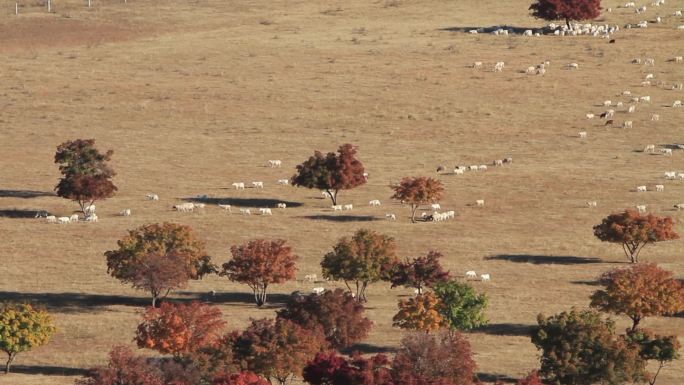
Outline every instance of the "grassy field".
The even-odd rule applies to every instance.
[[[48,345],[18,356],[14,375],[0,376],[0,385],[72,384],[83,369],[104,363],[112,345],[132,345],[133,332],[149,299],[107,275],[104,255],[128,229],[150,222],[173,221],[193,226],[218,264],[229,260],[229,246],[257,237],[289,239],[300,258],[298,282],[272,287],[274,301],[295,290],[309,291],[314,285],[300,282],[305,274],[320,273],[319,261],[337,239],[364,226],[396,237],[402,258],[437,249],[446,255],[445,265],[458,277],[468,270],[491,274],[492,282],[472,284],[490,297],[490,328],[469,334],[483,378],[518,377],[539,365],[536,350],[525,333],[540,311],[548,315],[573,307],[587,308],[597,275],[627,262],[619,246],[601,243],[593,237],[591,227],[612,211],[640,204],[680,222],[684,215],[671,207],[684,201],[684,181],[664,181],[663,171],[684,171],[684,152],[675,150],[672,157],[641,153],[644,145],[683,143],[684,110],[665,107],[684,94],[661,86],[640,87],[646,72],[667,83],[684,81],[684,65],[666,60],[684,54],[684,32],[675,29],[684,19],[672,17],[645,30],[620,30],[615,44],[593,37],[537,37],[474,35],[461,32],[461,28],[497,26],[536,27],[544,24],[528,16],[528,0],[467,0],[230,1],[94,1],[91,9],[74,0],[55,1],[53,14],[47,14],[38,2],[22,4],[19,17],[14,16],[14,2],[0,1],[0,14],[0,300],[30,300],[44,305],[54,314],[59,331]],[[113,149],[118,195],[98,204],[99,224],[49,225],[30,216],[33,209],[68,215],[78,206],[50,194],[59,176],[53,157],[56,145],[74,138],[95,138],[100,149]],[[354,212],[334,213],[316,191],[278,186],[275,180],[292,176],[296,165],[317,149],[330,152],[345,142],[356,144],[370,177],[367,186],[341,193],[340,203],[354,203]],[[447,186],[442,208],[457,210],[457,219],[446,222],[410,224],[408,209],[390,201],[389,184],[405,176],[434,175],[438,164],[485,164],[510,155],[515,163],[484,172],[437,176]],[[278,303],[257,310],[247,287],[213,276],[172,294],[173,298],[203,298],[211,289],[231,328],[242,328],[251,317],[272,317]],[[368,289],[368,314],[375,324],[365,350],[382,351],[396,346],[403,333],[390,325],[398,299],[411,291],[377,283]],[[198,193],[233,201],[234,206],[257,207],[283,200],[289,207],[269,217],[228,215],[213,205],[193,215],[174,212],[170,206]],[[630,101],[618,94],[625,90],[652,97],[651,104],[638,104],[635,115],[617,111],[614,121],[634,120],[634,129],[603,127],[603,121],[585,119],[585,113],[601,113],[603,100]],[[684,276],[681,240],[645,248],[641,257]],[[603,3],[615,9],[601,21],[620,25],[672,14],[677,0],[638,16],[612,0]],[[643,325],[662,333],[684,334],[684,317],[648,318]],[[684,383],[684,359],[664,369],[657,384],[676,385]],[[546,59],[552,63],[545,76],[527,76],[521,71]],[[265,181],[265,189],[231,190],[234,181]],[[666,184],[665,192],[634,193],[636,185]],[[635,58],[655,57],[656,67],[629,64]],[[267,159],[283,159],[283,168],[267,168]],[[496,61],[507,63],[502,74],[490,71]],[[160,195],[159,203],[143,200],[149,191]],[[468,68],[473,61],[486,62],[483,70]],[[131,218],[115,215],[124,208],[133,209]],[[381,208],[367,207],[370,199],[381,199]],[[397,214],[397,222],[384,221],[385,212]],[[565,70],[564,65],[579,62],[579,70]],[[599,201],[596,209],[585,207],[588,200]],[[476,199],[485,199],[486,207],[474,207]],[[661,115],[660,122],[650,122],[653,112]],[[578,131],[588,131],[587,139],[578,139]],[[620,317],[619,329],[627,327],[627,319]]]

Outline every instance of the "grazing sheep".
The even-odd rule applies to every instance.
[[[566,65],[566,68],[569,69],[577,69],[579,68],[579,64],[577,63],[570,63]]]
[[[485,171],[489,168],[485,165],[479,165],[478,168],[479,171]]]
[[[94,213],[96,209],[96,206],[94,204],[90,204],[92,205],[85,206],[84,210],[86,214]]]
[[[396,220],[396,215],[392,213],[386,213],[385,216],[388,220]]]
[[[647,190],[647,186],[641,185],[643,186],[637,186],[636,191],[639,192],[646,192]]]
[[[126,209],[122,210],[119,214],[121,216],[131,216],[131,209]]]
[[[646,80],[650,80],[655,78],[654,74],[650,73],[648,74],[647,74],[645,78]]]
[[[625,121],[623,124],[623,128],[633,128],[633,122],[631,121]]]
[[[353,204],[345,204],[343,208],[345,209],[343,210],[352,210],[353,208]]]
[[[313,293],[317,295],[319,295],[325,292],[325,288],[321,287],[314,287],[312,290]]]
[[[654,66],[655,64],[655,59],[651,58],[647,58],[647,60],[646,58],[644,64],[650,66]]]
[[[455,168],[457,169],[454,169],[454,174],[457,175],[462,175],[464,174],[464,170],[459,168]]]
[[[326,191],[321,191],[321,195],[325,198],[331,198],[332,196],[332,194]]]
[[[218,208],[219,207],[225,211],[230,212],[232,213],[231,209],[231,205],[223,204],[218,204]]]
[[[597,202],[595,201],[590,201],[586,202],[587,206],[591,208],[593,208],[597,207]]]
[[[474,35],[478,34],[478,31],[473,29],[474,30],[469,30],[469,32],[468,30],[469,34],[476,34]]]
[[[173,206],[173,209],[177,210],[179,212],[191,212],[194,210],[195,206],[195,204],[193,203],[181,203],[183,204],[178,204]]]
[[[531,75],[535,74],[536,72],[536,68],[533,66],[529,66],[525,71],[526,74]]]
[[[592,119],[596,116],[593,113],[589,113],[585,115],[587,119]]]
[[[206,204],[204,203],[194,203],[194,207],[200,209],[204,209],[206,206]]]
[[[375,207],[377,207],[381,205],[381,204],[380,200],[374,199],[376,200],[373,200],[369,201],[369,205]]]
[[[281,160],[269,160],[268,162],[270,167],[280,167],[282,163],[282,161]]]
[[[277,206],[277,208],[281,209],[285,209],[287,207],[286,203],[278,203]]]
[[[683,180],[684,180],[684,173],[678,173],[677,176],[678,179]]]
[[[504,163],[508,163],[509,164],[513,162],[513,158],[512,157],[508,157],[504,159]]]
[[[50,215],[46,217],[46,222],[49,223],[57,223],[57,217],[53,215]]]
[[[476,205],[480,207],[484,206],[485,205],[485,201],[483,200],[476,200]]]
[[[481,69],[483,67],[483,63],[479,61],[473,63],[472,68],[477,69]]]
[[[605,100],[603,103],[604,106],[606,107],[610,107],[612,105],[612,101],[610,100]]]
[[[583,131],[578,133],[579,134],[579,138],[587,138],[587,133],[586,131]]]
[[[677,63],[681,63],[684,62],[684,57],[680,56],[675,56],[677,57],[674,57],[673,61]]]
[[[498,160],[494,160],[493,163],[494,166],[503,166],[504,161],[501,159],[496,159]]]
[[[305,275],[304,280],[309,281],[307,282],[313,283],[317,281],[318,279],[317,275],[315,274],[307,274],[309,275]]]
[[[677,175],[678,174],[674,171],[670,172],[665,172],[664,174],[666,179],[675,179]]]
[[[84,220],[87,222],[98,222],[98,216],[94,213],[87,215]]]
[[[635,206],[638,212],[641,213],[645,213],[646,211],[646,205],[638,205],[636,206]]]
[[[438,203],[433,203],[435,204],[431,204],[431,209],[434,210],[440,210],[441,208],[440,204]]]
[[[259,208],[259,211],[261,215],[272,215],[272,212],[270,208]]]
[[[245,189],[245,185],[244,182],[235,182],[230,185],[236,189],[236,190],[243,189],[243,190]]]
[[[661,192],[664,191],[664,185],[655,185],[655,188],[657,192]]]
[[[477,277],[477,275],[475,271],[467,271],[465,274],[466,278],[476,279]]]
[[[494,71],[495,72],[501,72],[504,68],[505,67],[505,63],[503,62],[498,62],[495,64]]]
[[[247,209],[241,208],[240,211],[242,215],[251,215],[251,213],[250,209]]]
[[[157,194],[148,193],[150,194],[146,194],[146,199],[149,200],[155,201],[159,201],[159,198]]]
[[[636,107],[637,106],[633,105],[628,108],[627,113],[634,113],[636,111]]]
[[[468,166],[468,170],[472,171],[476,171],[478,170],[478,166],[476,165],[470,165],[472,166]]]
[[[71,223],[72,222],[77,222],[79,221],[79,217],[78,214],[74,214],[72,215],[71,215],[69,219]]]
[[[489,282],[491,279],[490,274],[481,274],[481,276],[480,277],[482,282]]]
[[[57,220],[59,224],[67,224],[71,222],[70,217],[58,217]]]
[[[341,211],[343,210],[343,206],[341,205],[333,205],[330,207],[334,210],[332,211]]]
[[[682,107],[682,103],[681,100],[677,100],[673,103],[672,108],[678,108]]]
[[[660,149],[660,153],[664,155],[665,156],[672,156],[672,149],[666,148],[662,148],[664,149]]]
[[[643,152],[655,152],[655,145],[653,144],[649,144],[644,148]]]
[[[651,118],[652,121],[659,121],[660,116],[657,114],[653,114]]]
[[[289,180],[287,179],[280,179],[276,182],[280,185],[289,185]]]
[[[683,208],[684,210],[684,203],[678,203],[680,204],[675,204],[674,207],[678,211],[682,210]]]
[[[648,96],[641,96],[639,99],[640,102],[645,102],[650,103],[651,101],[651,100],[650,96],[646,95]]]
[[[253,188],[264,188],[264,185],[262,181],[253,181],[252,184]]]

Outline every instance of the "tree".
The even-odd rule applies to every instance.
[[[324,277],[336,280],[343,280],[348,289],[352,292],[349,282],[355,282],[356,288],[355,296],[360,301],[366,301],[365,290],[369,284],[384,279],[389,279],[391,268],[396,262],[396,245],[394,239],[367,229],[360,229],[351,238],[345,237],[341,238],[333,248],[333,251],[326,254],[321,263]]]
[[[565,312],[546,318],[542,314],[538,315],[538,330],[532,335],[532,341],[541,352],[541,373],[554,384],[577,385],[600,383],[614,385],[642,381],[645,373],[645,362],[640,358],[638,348],[615,335],[614,321],[601,319],[600,313],[590,310],[578,311],[573,309],[569,312]]]
[[[91,369],[85,378],[77,381],[78,385],[164,385],[163,375],[159,367],[151,364],[143,357],[135,356],[129,348],[121,346],[114,348],[109,355],[110,359],[107,367],[100,367]]]
[[[439,312],[439,301],[433,293],[428,292],[406,300],[399,300],[399,312],[393,318],[393,325],[405,329],[419,330],[428,333],[439,329],[441,325],[445,323]]]
[[[471,286],[466,283],[461,283],[455,280],[450,280],[435,284],[433,288],[434,292],[438,299],[440,304],[438,308],[441,315],[452,329],[465,330],[479,327],[487,324],[487,320],[484,314],[488,301],[486,294],[478,294]]]
[[[322,295],[311,294],[307,296],[293,296],[287,304],[285,308],[278,311],[278,318],[287,319],[298,324],[304,328],[309,330],[320,328],[331,347],[338,349],[346,347],[367,337],[372,325],[371,321],[364,316],[364,306],[357,301],[347,292],[341,289],[336,289],[332,291],[325,291]]]
[[[436,251],[431,251],[425,256],[420,256],[415,258],[410,262],[407,257],[405,262],[397,263],[393,268],[391,279],[392,288],[399,286],[410,287],[417,289],[419,294],[423,294],[423,287],[432,287],[435,283],[447,280],[449,276],[449,271],[444,271],[438,260],[444,255]]]
[[[285,240],[278,239],[270,241],[262,239],[255,239],[243,245],[231,247],[232,259],[224,265],[220,275],[226,276],[233,281],[247,284],[253,291],[257,306],[262,306],[266,301],[266,295],[267,289],[270,284],[282,283],[295,278],[295,261],[299,258],[292,253],[291,247],[287,245]]]
[[[130,230],[128,235],[118,241],[118,249],[105,252],[109,274],[125,283],[130,283],[134,288],[149,291],[152,295],[152,306],[156,306],[157,299],[166,297],[171,290],[185,286],[190,279],[197,280],[210,273],[216,272],[216,268],[211,262],[210,258],[206,253],[204,243],[196,239],[189,226],[170,223],[144,225],[134,230]]]
[[[392,385],[391,375],[388,358],[381,354],[366,359],[356,352],[352,354],[350,361],[339,356],[333,351],[328,352],[320,352],[316,356],[303,370],[303,375],[304,381],[311,385]]]
[[[301,373],[303,368],[325,344],[324,338],[319,330],[308,330],[288,320],[280,319],[274,321],[270,319],[252,320],[251,325],[244,331],[234,337],[233,353],[241,366],[241,370],[249,370],[268,378],[274,380],[283,385],[295,374]]]
[[[95,139],[84,140],[78,139],[73,141],[67,141],[58,146],[55,156],[55,163],[58,163],[62,177],[55,188],[58,196],[77,201],[84,215],[86,214],[85,208],[96,201],[112,197],[117,189],[110,179],[116,175],[108,164],[114,151],[110,150],[103,154],[95,148]]]
[[[544,385],[541,378],[540,379],[538,370],[532,370],[526,377],[521,379],[517,381],[516,385]]]
[[[670,362],[680,357],[678,351],[681,347],[679,342],[677,336],[665,336],[657,335],[650,331],[642,329],[637,329],[628,332],[626,336],[627,341],[637,344],[639,347],[639,354],[643,360],[654,360],[658,362],[658,367],[655,373],[649,375],[647,379],[650,385],[655,385],[658,376],[661,370]]]
[[[392,364],[392,375],[396,384],[411,384],[472,385],[476,365],[470,345],[465,336],[457,332],[443,331],[437,333],[429,334],[418,332],[408,333],[403,339]]]
[[[195,352],[203,346],[209,345],[218,339],[220,329],[225,326],[225,322],[221,320],[221,312],[219,308],[194,301],[187,305],[181,304],[162,303],[159,308],[148,307],[143,317],[143,322],[138,326],[135,340],[139,348],[147,348],[156,350],[163,354],[171,354],[178,356],[182,353]]]
[[[600,14],[601,6],[601,0],[537,0],[529,7],[534,17],[552,21],[555,20],[565,20],[567,27],[571,28],[569,20],[578,21],[597,18]]]
[[[411,205],[411,221],[415,224],[415,213],[420,205],[438,202],[443,197],[444,187],[440,181],[432,178],[424,177],[407,177],[402,179],[398,185],[393,185],[390,187],[394,190],[394,194],[391,198]]]
[[[265,379],[259,376],[254,373],[247,371],[243,371],[243,372],[231,374],[223,374],[219,375],[213,379],[212,385],[270,385],[270,383]]]
[[[632,331],[636,330],[639,323],[644,317],[676,314],[684,309],[684,287],[681,282],[673,277],[673,273],[658,267],[654,264],[639,264],[626,268],[614,269],[602,275],[599,281],[606,289],[597,290],[591,297],[591,306],[605,312],[621,315],[627,315],[632,321]]]
[[[9,373],[12,364],[18,354],[48,343],[50,338],[56,330],[54,326],[52,317],[45,311],[40,309],[35,309],[29,304],[7,304],[0,305],[0,350],[6,353],[8,357],[5,367],[5,374]]]
[[[314,188],[326,191],[331,199],[333,205],[337,205],[337,195],[340,190],[345,190],[354,188],[366,183],[366,178],[364,175],[364,166],[360,161],[356,159],[357,148],[350,144],[344,144],[338,148],[338,154],[331,152],[324,156],[320,151],[315,151],[313,156],[301,164],[297,166],[297,173],[292,177],[291,182],[293,186],[299,186],[309,188]]]
[[[602,241],[621,244],[625,255],[629,258],[631,263],[638,263],[638,256],[642,248],[648,244],[663,241],[678,239],[679,235],[674,230],[674,220],[670,217],[659,217],[652,214],[642,215],[635,210],[629,209],[619,213],[614,213],[603,219],[601,224],[594,226],[594,235]]]

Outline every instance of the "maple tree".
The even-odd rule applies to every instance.
[[[291,182],[293,186],[299,186],[309,188],[314,188],[326,191],[331,200],[333,205],[337,205],[337,195],[340,190],[345,190],[354,188],[366,183],[363,164],[356,158],[357,148],[350,144],[345,144],[339,147],[337,154],[330,152],[325,155],[318,151],[306,161],[297,166],[297,173],[292,177]]]
[[[546,20],[565,20],[567,27],[571,28],[569,20],[578,21],[597,18],[600,14],[601,6],[601,0],[535,0],[529,9],[534,17]]]
[[[640,321],[645,317],[675,314],[684,309],[684,285],[678,280],[674,278],[672,272],[662,269],[654,264],[641,264],[623,268],[614,269],[602,275],[598,281],[606,288],[597,291],[591,295],[591,306],[603,311],[619,315],[624,314],[632,320],[632,330],[636,329]]]
[[[449,280],[436,283],[433,288],[435,294],[439,301],[438,309],[442,317],[445,321],[452,329],[467,330],[485,325],[488,322],[484,314],[488,301],[486,294],[478,294],[470,285],[453,280]]]
[[[364,316],[364,306],[357,301],[347,292],[339,288],[334,290],[328,290],[319,295],[315,294],[304,296],[293,296],[284,308],[278,311],[277,317],[290,320],[307,329],[321,328],[330,346],[334,348],[343,348],[363,339],[367,336],[371,328],[372,322]]]
[[[0,350],[7,354],[7,359],[5,367],[5,373],[9,373],[12,364],[19,353],[31,350],[31,349],[45,344],[49,342],[51,336],[55,333],[56,329],[54,326],[52,317],[45,311],[40,309],[34,309],[30,304],[16,304],[6,303],[0,305]]]
[[[242,370],[249,370],[268,378],[274,380],[283,385],[294,375],[300,373],[307,362],[315,356],[326,344],[324,337],[318,329],[308,330],[291,321],[283,319],[261,319],[254,320],[247,329],[233,337],[233,353],[236,360],[240,363]]]
[[[405,262],[400,262],[393,266],[390,280],[393,288],[398,286],[411,287],[418,290],[418,294],[423,294],[423,287],[432,287],[435,283],[447,280],[449,277],[449,272],[444,270],[439,262],[443,255],[436,251],[431,251],[425,256],[419,256],[410,261],[407,258]]]
[[[148,363],[145,357],[135,356],[128,347],[118,346],[113,349],[109,354],[109,362],[107,366],[94,368],[89,371],[85,378],[77,380],[77,384],[84,385],[165,385],[163,375],[159,367]]]
[[[147,348],[156,350],[163,354],[179,355],[197,350],[203,346],[211,344],[218,339],[220,329],[225,326],[225,322],[221,320],[221,310],[217,307],[194,301],[188,304],[180,304],[162,303],[159,308],[148,307],[143,317],[143,322],[138,326],[135,340],[139,348]]]
[[[130,230],[128,235],[118,241],[118,249],[105,252],[107,261],[108,273],[124,283],[130,283],[134,288],[149,291],[152,295],[152,306],[156,306],[157,300],[166,296],[171,290],[185,286],[190,279],[197,280],[208,274],[216,271],[216,267],[211,263],[211,259],[206,253],[204,243],[196,239],[190,227],[172,223],[144,225],[134,230]]]
[[[77,201],[84,215],[86,214],[86,207],[92,204],[96,201],[112,197],[117,189],[110,179],[116,175],[108,163],[114,151],[110,150],[103,154],[96,149],[94,139],[78,140],[64,142],[58,146],[54,160],[59,166],[62,177],[55,188],[58,196]]]
[[[598,312],[591,310],[580,311],[573,309],[569,312],[564,312],[547,318],[540,314],[538,316],[538,329],[532,336],[532,341],[541,352],[541,372],[551,383],[566,384],[591,384],[595,383],[618,384],[641,381],[645,375],[645,362],[639,355],[639,349],[634,345],[615,335],[615,323],[610,319],[604,320]]]
[[[355,282],[356,288],[355,297],[360,301],[366,301],[365,290],[370,283],[388,279],[392,268],[396,263],[396,245],[393,238],[367,229],[359,229],[351,238],[343,237],[333,246],[333,250],[325,255],[321,263],[324,278],[336,280],[343,280],[348,289],[352,292],[349,282]]]
[[[405,329],[420,330],[428,333],[439,329],[445,321],[441,316],[439,312],[439,299],[432,293],[428,292],[406,300],[399,300],[399,312],[393,318],[393,325]]]
[[[291,247],[287,245],[285,240],[279,239],[274,240],[254,239],[243,245],[235,245],[231,247],[232,260],[224,264],[220,275],[228,277],[232,281],[247,284],[253,291],[257,306],[262,306],[266,301],[268,285],[282,283],[295,278],[295,262],[298,258],[292,251]]]
[[[521,379],[519,379],[516,383],[516,385],[544,385],[539,375],[539,371],[537,370],[533,370],[525,377]]]
[[[212,385],[270,385],[269,381],[252,372],[246,371],[242,371],[244,372],[229,374],[222,374],[215,377],[212,382]]]
[[[470,344],[464,335],[457,332],[443,330],[436,333],[410,332],[404,337],[392,363],[392,373],[395,384],[409,384],[472,385],[474,377],[476,366]]]
[[[674,230],[674,220],[670,217],[661,217],[651,214],[640,214],[637,210],[629,209],[619,213],[614,213],[603,219],[601,224],[594,226],[594,235],[602,241],[621,244],[625,255],[629,258],[631,263],[636,263],[640,252],[645,245],[653,243],[670,240],[678,239],[679,235]]]
[[[401,180],[399,184],[390,186],[395,191],[391,198],[402,202],[411,206],[411,221],[415,224],[415,214],[420,205],[438,202],[443,197],[444,191],[443,184],[438,180],[426,177],[406,177]]]
[[[625,337],[628,342],[635,343],[639,348],[639,355],[645,360],[652,360],[656,361],[658,366],[655,373],[648,373],[647,379],[650,385],[655,385],[658,376],[663,368],[672,361],[679,358],[679,350],[681,346],[677,336],[664,336],[658,335],[649,330],[640,329],[636,329],[628,332]]]
[[[364,358],[357,352],[353,353],[349,360],[343,357],[337,355],[335,351],[319,352],[312,361],[311,360],[303,370],[303,378],[306,383],[313,385],[393,385],[391,377],[390,364],[389,360],[385,355],[379,354],[369,358]]]

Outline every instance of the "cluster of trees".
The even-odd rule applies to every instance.
[[[654,385],[662,368],[678,357],[680,345],[676,336],[658,335],[649,330],[638,328],[639,323],[644,317],[670,315],[684,310],[684,287],[680,281],[674,278],[672,273],[662,269],[653,264],[636,264],[626,268],[614,269],[602,275],[599,281],[604,287],[591,295],[591,307],[606,313],[628,316],[632,321],[632,327],[623,334],[616,334],[614,321],[604,317],[596,310],[573,310],[548,317],[538,315],[538,328],[531,340],[541,352],[541,363],[540,374],[553,384],[588,384],[592,383],[621,384],[628,382],[647,382]],[[648,360],[658,363],[655,373],[647,370]]]

